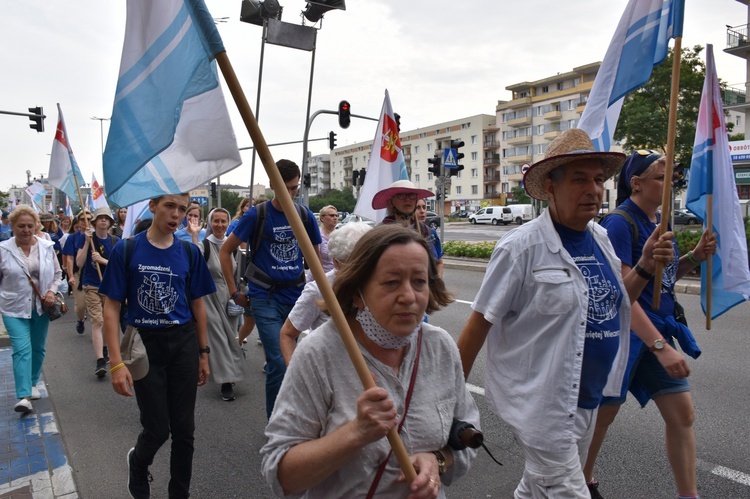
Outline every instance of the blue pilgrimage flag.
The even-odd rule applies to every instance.
[[[71,147],[60,104],[57,104],[59,117],[50,157],[50,164],[48,176],[48,182],[52,185],[64,192],[68,196],[78,200],[78,187],[85,184],[82,174],[75,158]]]
[[[708,278],[712,279],[711,319],[716,318],[738,304],[750,299],[750,271],[748,267],[746,235],[729,150],[728,138],[725,125],[722,96],[713,55],[713,47],[709,43],[706,50],[706,76],[701,99],[692,159],[689,174],[686,202],[687,208],[705,222],[707,212],[708,196],[712,193],[712,230],[717,234],[718,248],[712,260],[712,275],[708,276],[707,265],[703,262],[701,268],[701,300],[704,313],[707,309],[706,293]]]
[[[104,184],[108,201],[122,207],[162,195],[184,193],[241,165],[240,155],[219,81],[214,57],[225,49],[211,17],[202,0],[128,0],[126,30],[119,76],[104,159]]]
[[[659,64],[667,57],[669,40],[682,35],[682,28],[684,13],[684,0],[630,0],[616,30],[594,82],[585,108],[577,126],[588,133],[597,151],[610,151],[615,130],[624,99],[627,94],[646,83],[650,78],[654,66]]]

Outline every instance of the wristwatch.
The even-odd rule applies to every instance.
[[[447,464],[446,460],[444,456],[440,450],[439,450],[431,452],[435,455],[438,463],[438,471],[441,476],[446,472]]]
[[[664,349],[666,344],[666,340],[664,338],[660,338],[656,340],[655,340],[651,346],[649,348],[650,352],[654,352],[658,350],[660,351]]]
[[[205,354],[210,354],[210,348],[211,347],[207,346],[204,348],[199,348],[199,352],[200,354],[207,353]]]

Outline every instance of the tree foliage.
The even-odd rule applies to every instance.
[[[667,139],[670,95],[674,54],[670,47],[667,59],[653,69],[651,79],[644,86],[629,94],[625,100],[614,136],[615,140],[624,141],[626,149],[652,149],[666,151]],[[704,47],[697,45],[692,48],[682,48],[680,75],[680,86],[677,110],[677,121],[675,143],[675,162],[680,162],[684,165],[690,165],[702,90],[705,78],[705,64],[699,57]]]
[[[230,220],[232,216],[233,217],[242,199],[240,195],[234,192],[226,190],[220,190],[221,200],[221,206],[227,210],[230,214]],[[217,200],[214,199],[213,202],[214,207],[218,206],[217,205]]]
[[[316,213],[325,206],[332,205],[336,207],[338,211],[352,212],[356,204],[356,200],[353,195],[350,189],[343,190],[332,189],[324,191],[320,194],[309,199],[309,208],[315,213]]]
[[[531,198],[527,194],[524,188],[520,186],[515,186],[511,188],[511,192],[513,204],[531,204]]]

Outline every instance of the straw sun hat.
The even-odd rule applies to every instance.
[[[577,160],[599,160],[604,168],[604,173],[606,180],[616,174],[622,166],[626,158],[626,154],[609,152],[600,152],[595,150],[592,142],[587,133],[579,129],[569,129],[552,141],[547,149],[544,159],[532,165],[524,175],[523,182],[526,191],[533,198],[544,201],[549,199],[544,187],[545,180],[551,171],[558,167]]]
[[[399,180],[394,182],[387,188],[376,193],[372,201],[372,209],[385,209],[388,205],[388,201],[394,196],[401,193],[416,193],[418,199],[423,199],[429,197],[434,196],[434,193],[425,189],[419,189],[410,180]]]

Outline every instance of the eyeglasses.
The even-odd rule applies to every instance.
[[[338,217],[338,215],[336,214],[325,214],[321,215],[321,217]]]
[[[399,193],[394,196],[395,197],[400,200],[416,200],[417,198],[417,194],[415,193]]]

